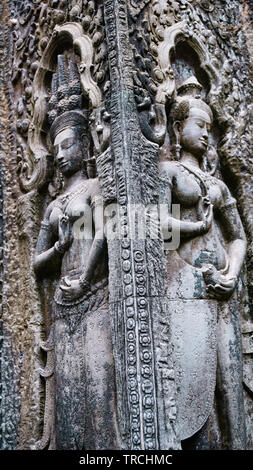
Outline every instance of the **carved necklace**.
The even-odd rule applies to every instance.
[[[87,192],[88,190],[87,185],[83,184],[86,182],[81,182],[71,191],[70,191],[63,195],[58,197],[56,201],[55,206],[57,207],[64,213],[70,201],[71,201],[77,197],[81,194]]]
[[[214,185],[213,186],[217,184],[214,178],[211,176],[207,174],[204,174],[205,180],[203,177],[203,172],[200,170],[191,168],[184,164],[185,163],[180,162],[179,165],[181,165],[189,172],[195,176],[196,176],[200,183],[200,185],[203,197],[204,196],[208,196],[208,191],[212,185]]]

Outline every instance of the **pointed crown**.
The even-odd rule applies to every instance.
[[[58,55],[57,60],[57,72],[53,75],[51,89],[51,95],[48,104],[48,119],[50,126],[50,134],[52,142],[58,134],[63,130],[70,127],[82,126],[84,130],[88,128],[88,124],[87,111],[82,110],[82,92],[77,65],[71,60],[62,55]]]
[[[201,99],[202,86],[197,80],[195,76],[192,76],[182,83],[177,89],[177,97],[173,106],[172,114],[173,120],[183,120],[188,118],[190,110],[190,108],[197,108],[202,110],[209,115],[212,122],[213,120],[213,114],[210,108],[206,102]]]

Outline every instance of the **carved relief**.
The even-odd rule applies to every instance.
[[[20,13],[20,4],[13,2],[13,17],[11,22],[15,31],[13,35],[14,57],[14,71],[13,84],[17,106],[13,111],[14,124],[16,111],[18,119],[26,118],[24,133],[19,133],[19,122],[17,122],[18,134],[18,148],[17,152],[20,168],[21,189],[31,193],[18,199],[19,215],[20,257],[25,269],[27,265],[25,285],[29,286],[29,296],[24,289],[25,301],[22,296],[21,302],[29,306],[29,311],[34,308],[34,314],[29,321],[39,322],[33,326],[36,345],[41,332],[41,322],[45,323],[46,336],[51,319],[52,289],[47,280],[43,284],[46,299],[41,299],[42,281],[38,289],[34,281],[34,273],[31,269],[39,221],[43,206],[61,191],[61,178],[58,170],[54,173],[51,144],[48,138],[49,123],[46,114],[49,83],[55,68],[54,61],[57,55],[57,48],[61,49],[63,42],[70,52],[66,54],[73,57],[80,70],[84,87],[83,92],[84,100],[90,101],[89,108],[90,130],[92,137],[93,155],[99,155],[105,151],[109,152],[110,136],[110,129],[108,124],[110,117],[104,105],[101,106],[101,92],[97,86],[108,81],[103,28],[100,8],[97,1],[91,12],[91,2],[87,3],[79,11],[80,15],[76,16],[75,9],[71,11],[75,5],[70,2],[54,2],[39,3],[34,9],[34,4],[29,3],[24,11],[25,21]],[[29,447],[35,441],[39,431],[37,426],[40,419],[39,413],[28,422],[26,414],[31,404],[22,399],[23,407],[20,427],[27,430],[29,437],[22,432],[21,446]],[[37,365],[31,365],[31,371],[27,362],[21,360],[23,369],[22,374],[24,382],[34,381],[30,390],[34,389],[32,400],[36,401],[33,414],[37,413],[37,406],[43,407],[43,393],[37,379],[37,370],[34,375]],[[34,45],[35,56],[32,55],[32,48],[28,59],[27,54],[30,36],[34,30],[36,38]],[[85,9],[90,11],[88,31],[81,19],[85,17]],[[94,177],[94,162],[91,158],[88,164],[89,175]],[[50,403],[50,392],[46,392],[46,409]],[[45,184],[49,182],[49,190],[45,197]],[[110,162],[108,170],[112,176],[111,158],[107,158]],[[93,308],[104,299],[99,296]],[[112,183],[111,185],[111,197],[115,197]],[[74,24],[65,21],[73,21],[75,16],[78,22]],[[30,327],[27,336],[31,342],[31,331]],[[35,360],[38,360],[39,352],[36,348]],[[51,436],[51,445],[54,446],[54,436]],[[45,424],[45,433],[43,440],[47,434],[47,424]],[[102,69],[103,77],[98,76]],[[53,61],[49,54],[55,55]],[[44,311],[41,317],[41,306]],[[52,387],[52,376],[49,380]],[[36,63],[31,68],[34,59]],[[100,30],[101,34],[95,34]],[[33,425],[33,430],[29,431]]]
[[[112,143],[115,162],[115,175],[117,191],[117,200],[120,207],[119,226],[120,240],[116,242],[109,241],[111,287],[112,313],[116,375],[118,386],[118,401],[119,419],[123,440],[123,448],[142,449],[140,448],[153,449],[157,446],[156,412],[156,405],[154,401],[155,385],[154,374],[154,360],[151,325],[151,314],[147,299],[149,294],[146,290],[147,279],[146,260],[143,243],[133,241],[129,224],[129,208],[128,204],[137,202],[138,190],[131,185],[134,179],[141,185],[139,173],[141,160],[148,173],[147,181],[143,182],[143,195],[146,199],[155,197],[153,182],[157,152],[156,146],[152,147],[143,138],[141,149],[140,144],[141,135],[139,131],[137,115],[131,89],[132,85],[132,74],[131,51],[128,45],[127,35],[126,2],[121,0],[114,6],[109,2],[105,2],[105,22],[108,34],[108,48],[111,71],[111,87],[112,93],[111,114]],[[118,289],[119,279],[114,275],[114,271],[119,272],[118,267],[119,262],[122,267],[119,274],[121,283]],[[119,39],[119,46],[118,57],[114,57]],[[122,345],[124,349],[124,357],[122,353]],[[121,257],[118,261],[117,253]],[[151,183],[150,190],[147,185]],[[125,125],[128,129],[127,136]]]
[[[58,47],[61,40],[66,41],[79,51],[81,58],[82,79],[85,94],[87,91],[93,107],[97,108],[101,105],[100,91],[97,84],[102,88],[102,93],[108,93],[109,82],[106,61],[106,48],[104,40],[103,18],[101,6],[98,2],[85,2],[86,6],[75,1],[73,5],[65,1],[39,2],[36,6],[28,0],[21,12],[19,4],[14,1],[12,22],[13,27],[14,51],[13,84],[16,89],[21,82],[23,94],[17,88],[17,114],[18,148],[20,171],[20,177],[22,188],[27,191],[43,186],[50,177],[47,167],[48,152],[41,141],[40,133],[45,115],[45,86],[44,79],[51,70],[53,49]],[[97,129],[103,122],[106,129],[106,125],[99,113],[96,119]],[[75,24],[73,18],[78,19]]]
[[[245,405],[248,448],[253,446],[251,417],[252,409],[252,256],[252,149],[250,105],[251,93],[249,59],[243,32],[245,5],[240,1],[198,0],[53,0],[33,1],[3,0],[3,54],[0,71],[4,86],[1,98],[3,131],[4,241],[5,287],[3,291],[3,359],[7,365],[2,371],[4,448],[79,448],[172,449],[192,447],[243,448],[245,444],[241,382],[240,315],[243,329]],[[69,234],[73,227],[82,228],[74,212],[85,205],[85,219],[94,217],[95,200],[102,201],[106,205],[117,201],[118,218],[114,228],[120,235],[118,240],[108,240],[109,270],[107,264],[107,249],[96,246],[96,225],[93,219],[93,236],[88,240],[72,240]],[[159,203],[159,190],[167,204],[181,202],[181,243],[177,249],[164,251],[164,242],[158,226],[146,209]],[[145,240],[135,240],[130,222],[130,204],[143,204],[147,230],[154,222],[157,238],[148,232]],[[101,432],[97,435],[93,428],[86,434],[84,424],[89,417],[84,398],[85,373],[90,374],[88,383],[93,415]],[[194,159],[197,140],[194,118],[204,120],[206,135],[200,137],[199,168],[189,166]],[[222,391],[229,389],[227,402],[217,401],[224,412],[218,414],[222,429],[215,425],[216,414],[213,405],[214,387]],[[107,423],[99,409],[107,406],[102,396],[106,389],[110,396]],[[85,257],[96,268],[89,279],[84,275]],[[239,276],[244,254],[244,236],[240,217],[248,239],[248,254]],[[189,102],[189,117],[180,109],[179,102]],[[233,424],[233,431],[228,439],[228,416]],[[190,139],[191,150],[185,155],[186,137]],[[36,271],[41,273],[36,282],[33,267],[34,254]],[[202,386],[195,379],[202,372]],[[161,161],[161,182],[158,171],[159,157]],[[231,402],[234,414],[226,412]],[[44,409],[44,431],[40,433]],[[196,442],[192,435],[201,429]],[[231,393],[230,381],[237,383]],[[211,428],[212,440],[205,436]],[[92,356],[98,338],[100,345]],[[172,220],[169,212],[166,229]],[[73,382],[78,383],[76,397]],[[234,245],[239,249],[234,257]],[[224,365],[227,360],[231,370]]]
[[[201,87],[195,79],[189,79],[177,89],[177,97],[170,114],[172,133],[172,137],[175,141],[176,157],[178,161],[161,163],[162,189],[163,201],[174,201],[180,203],[180,246],[174,251],[169,251],[167,255],[168,269],[168,306],[172,316],[172,341],[175,347],[176,381],[178,385],[179,427],[182,440],[187,440],[195,434],[194,444],[201,448],[211,444],[210,439],[207,445],[200,428],[210,425],[215,436],[213,446],[216,448],[245,449],[245,422],[243,404],[242,373],[242,353],[240,347],[240,305],[234,292],[238,282],[246,251],[246,239],[235,201],[224,183],[215,177],[203,171],[203,157],[207,149],[213,118],[211,110],[200,98]],[[210,424],[212,414],[218,413],[222,405],[222,416],[215,421],[222,422],[222,429],[216,428],[214,424]],[[215,386],[218,399],[216,411],[212,411]],[[173,222],[169,215],[163,222],[165,230]],[[201,377],[201,385],[197,378],[199,373]],[[227,389],[225,398],[223,389]]]
[[[166,127],[171,127],[171,118],[166,119],[164,106],[170,107],[176,96],[176,88],[192,75],[196,73],[203,86],[201,94],[203,99],[207,99],[214,112],[215,118],[215,131],[211,133],[208,150],[203,163],[206,170],[221,178],[223,172],[234,175],[239,186],[237,196],[239,200],[241,214],[247,227],[251,227],[251,216],[244,211],[251,207],[250,197],[246,196],[248,184],[251,179],[248,163],[250,159],[250,129],[247,108],[247,100],[242,97],[243,92],[241,84],[243,80],[242,68],[235,65],[241,55],[237,45],[241,43],[241,25],[239,21],[240,7],[233,1],[230,25],[224,20],[225,16],[220,14],[222,8],[218,2],[185,2],[155,1],[149,3],[146,9],[140,9],[137,14],[129,7],[131,19],[131,38],[136,68],[134,75],[135,97],[137,103],[142,131],[149,140],[159,143],[161,147],[161,160],[175,159],[175,153],[170,150],[171,141]],[[241,300],[240,314],[245,337],[249,337],[252,324],[250,316],[244,315],[246,302]],[[247,180],[246,187],[239,175],[240,164],[247,166]],[[252,373],[249,364],[250,360],[248,355],[245,360],[244,369],[248,384]],[[250,87],[245,81],[243,86],[248,98],[251,92]],[[187,64],[187,56],[193,58]],[[242,299],[241,286],[238,295]],[[249,243],[248,250],[250,257],[251,249]],[[247,294],[244,289],[244,300]],[[237,160],[233,159],[236,152]],[[247,64],[247,56],[244,59]]]
[[[80,73],[83,90],[91,104],[92,107],[97,108],[101,105],[101,97],[99,89],[91,77],[90,71],[93,57],[93,49],[91,41],[88,37],[83,34],[81,26],[74,23],[67,23],[63,26],[56,26],[51,40],[44,51],[43,55],[34,78],[33,89],[33,118],[28,130],[28,149],[27,162],[21,171],[21,179],[24,189],[28,190],[37,187],[41,187],[46,181],[48,177],[48,163],[47,161],[50,156],[44,143],[43,132],[45,133],[44,124],[46,117],[46,99],[47,95],[46,84],[46,80],[48,80],[48,73],[52,72],[53,65],[52,61],[55,56],[55,52],[59,47],[62,42],[66,42],[80,53]]]
[[[83,106],[81,85],[87,78],[79,74],[76,64],[59,54],[57,71],[52,78],[52,93],[48,105],[48,116],[56,163],[63,177],[63,187],[59,196],[48,206],[40,230],[34,264],[36,272],[42,276],[59,268],[60,272],[52,306],[50,339],[42,348],[48,352],[46,368],[41,373],[46,379],[46,397],[44,426],[44,435],[35,448],[42,448],[49,443],[49,449],[116,448],[120,445],[118,441],[113,376],[114,376],[108,299],[106,250],[103,229],[103,203],[95,172],[94,159],[90,158],[90,147],[87,112]],[[94,87],[90,82],[89,95],[91,100],[95,98]]]

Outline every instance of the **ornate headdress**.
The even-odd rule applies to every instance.
[[[173,120],[182,120],[187,119],[191,108],[195,108],[200,109],[209,115],[212,122],[213,120],[213,116],[210,106],[201,99],[201,95],[202,85],[197,81],[196,77],[192,76],[180,85],[177,90],[177,97],[173,106],[172,111]]]
[[[59,54],[57,58],[58,67],[57,72],[53,75],[52,84],[51,97],[48,103],[48,119],[51,127],[50,132],[52,142],[60,132],[65,129],[71,127],[81,126],[84,130],[88,128],[87,112],[82,110],[82,92],[77,65],[71,60],[67,61],[67,58]]]

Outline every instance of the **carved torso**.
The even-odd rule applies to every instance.
[[[70,229],[72,236],[72,241],[68,249],[63,255],[61,262],[61,280],[66,276],[71,280],[78,279],[85,270],[87,266],[94,238],[94,211],[102,209],[102,200],[97,179],[82,180],[82,182],[74,186],[70,192],[66,191],[50,204],[45,218],[43,224],[47,229],[48,236],[54,241],[59,239],[59,221],[62,216],[66,216],[70,223]],[[107,284],[107,256],[106,249],[100,257],[100,262],[94,270],[92,282],[94,292]],[[69,305],[81,302],[84,298],[82,297],[75,301],[71,302],[63,300],[62,292],[60,288],[60,281],[55,293],[55,299],[57,303]],[[42,243],[45,249],[49,242],[45,239]],[[85,298],[91,294],[91,290],[85,293]]]
[[[101,197],[99,192],[97,179],[91,179],[83,182],[76,186],[71,192],[61,195],[54,201],[49,219],[50,225],[57,239],[58,237],[58,220],[63,215],[67,216],[70,222],[73,238],[72,244],[64,255],[62,261],[61,272],[61,276],[70,275],[75,276],[83,272],[86,266],[94,236],[94,229],[92,217],[92,211],[95,204],[101,203]],[[105,264],[99,265],[99,273],[94,274],[96,278],[105,275]]]
[[[193,172],[181,163],[175,162],[166,162],[161,165],[161,171],[165,174],[171,189],[171,204],[180,204],[180,219],[187,221],[196,222],[200,220],[203,209],[203,197],[208,196],[213,207],[214,216],[212,225],[207,233],[191,239],[181,240],[178,252],[182,259],[191,265],[199,267],[206,263],[211,263],[219,270],[224,269],[227,265],[226,242],[221,224],[222,210],[226,207],[235,205],[235,201],[230,194],[225,184],[216,178],[206,174],[198,169]]]

